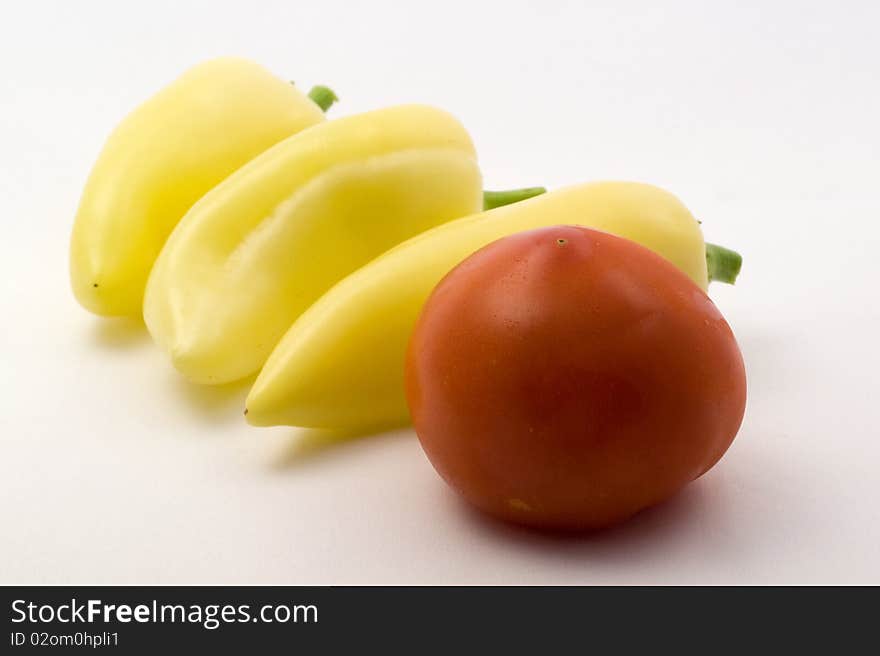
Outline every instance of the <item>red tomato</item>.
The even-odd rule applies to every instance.
[[[741,424],[747,396],[743,361],[731,329],[708,296],[670,262],[634,242],[587,228],[560,226],[519,233],[490,244],[461,263],[440,282],[425,305],[410,343],[407,359],[407,397],[420,443],[439,474],[471,503],[496,517],[523,524],[560,529],[592,529],[615,523],[665,499],[712,467],[729,447]]]

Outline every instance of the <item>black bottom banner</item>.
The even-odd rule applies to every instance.
[[[846,614],[847,628],[829,643],[837,648],[870,626],[868,615],[877,604],[857,601],[844,589],[666,588],[367,587],[80,587],[2,587],[7,630],[0,653],[71,649],[123,653],[145,653],[220,650],[305,649],[309,653],[334,653],[345,648],[455,649],[457,653],[471,653],[480,645],[491,644],[493,654],[505,646],[539,648],[541,654],[551,646],[576,646],[583,650],[603,644],[625,651],[663,646],[694,646],[708,639],[725,644],[767,648],[773,636],[786,648],[807,637],[815,648],[823,630],[831,628],[831,609],[842,610],[847,599],[854,612]]]

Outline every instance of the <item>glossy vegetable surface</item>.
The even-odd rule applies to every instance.
[[[248,420],[255,425],[285,424],[333,428],[367,428],[408,423],[409,417],[404,394],[403,368],[406,346],[423,303],[441,278],[468,255],[498,238],[527,229],[563,223],[591,226],[632,239],[662,255],[687,275],[699,289],[707,287],[706,249],[698,222],[675,196],[652,185],[624,182],[603,182],[576,186],[454,221],[419,235],[389,251],[340,282],[306,311],[284,336],[265,365],[247,399]]]
[[[196,65],[127,116],[110,135],[88,179],[75,220],[70,249],[70,274],[74,295],[85,308],[100,315],[141,315],[145,284],[152,265],[172,229],[196,200],[242,165],[280,140],[325,119],[320,107],[286,80],[280,79],[252,61],[224,57]]]
[[[240,379],[258,370],[292,322],[332,285],[390,247],[436,225],[477,211],[482,205],[481,177],[471,139],[460,123],[444,111],[426,106],[408,104],[330,121],[286,139],[245,165],[202,198],[189,212],[169,238],[150,276],[143,314],[151,335],[171,356],[176,367],[194,382],[217,384]]]
[[[667,498],[712,467],[725,452],[740,427],[746,399],[745,374],[740,352],[728,324],[702,289],[672,264],[632,241],[586,228],[559,226],[524,232],[498,240],[465,260],[440,282],[426,303],[410,343],[407,364],[407,395],[418,436],[431,462],[447,482],[475,506],[502,519],[535,526],[565,529],[593,529],[615,523]]]

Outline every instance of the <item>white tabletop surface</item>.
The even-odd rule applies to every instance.
[[[15,2],[0,22],[0,280],[2,365],[0,379],[0,583],[780,583],[880,582],[880,372],[878,280],[880,276],[880,4],[873,2],[408,2]],[[575,538],[550,537],[489,522],[465,508],[434,473],[410,430],[339,443],[293,428],[251,429],[240,416],[246,387],[200,388],[182,381],[138,324],[97,319],[78,307],[67,286],[67,241],[82,184],[108,131],[130,108],[196,61],[224,53],[251,57],[305,86],[320,82],[334,86],[341,100],[333,116],[409,101],[437,104],[458,115],[474,136],[488,188],[620,178],[654,182],[678,194],[702,221],[708,239],[740,249],[746,262],[737,287],[713,286],[712,294],[737,334],[748,369],[749,405],[740,435],[719,465],[673,500],[611,531]]]

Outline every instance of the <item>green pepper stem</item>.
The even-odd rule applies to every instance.
[[[545,193],[546,189],[543,187],[531,187],[499,191],[483,191],[483,206],[484,210],[488,210],[514,203]]]
[[[740,254],[734,251],[718,245],[706,242],[705,246],[708,277],[710,282],[716,281],[730,284],[734,284],[742,266],[742,258]]]
[[[316,85],[308,92],[308,97],[320,107],[322,111],[326,112],[338,99],[333,90],[328,87],[321,85]]]

